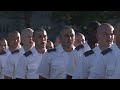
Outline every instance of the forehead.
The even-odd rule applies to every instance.
[[[18,33],[9,33],[8,37],[20,37],[20,34]]]
[[[63,33],[61,34],[74,34],[75,36],[75,31],[72,29],[64,29]]]
[[[105,25],[99,28],[99,32],[106,33],[113,33],[114,29],[112,26]]]
[[[36,36],[41,35],[47,35],[47,32],[45,31],[36,31],[35,34],[36,32]]]
[[[25,35],[30,36],[28,35],[33,35],[33,32],[31,31],[26,32],[24,35],[23,33],[23,37]]]

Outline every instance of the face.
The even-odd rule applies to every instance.
[[[72,47],[74,45],[75,37],[75,33],[73,29],[68,29],[64,30],[60,38],[60,41],[63,46],[63,47],[68,48]]]
[[[107,47],[111,46],[112,42],[113,44],[114,39],[114,35],[113,31],[114,29],[110,27],[108,28],[102,28],[106,30],[102,30],[98,33],[97,34],[98,41],[99,45],[101,45],[105,47]]]
[[[47,43],[47,35],[46,31],[40,31],[42,32],[37,32],[33,39],[35,43],[35,45],[40,47],[41,48],[45,48]]]
[[[7,49],[7,41],[3,40],[0,40],[0,52]]]
[[[53,49],[54,47],[53,43],[48,41],[46,47],[48,49]]]
[[[28,32],[23,36],[22,37],[22,41],[24,45],[29,46],[33,46],[33,42],[34,44],[33,39],[33,32]]]
[[[9,47],[14,47],[15,48],[19,46],[21,41],[20,34],[16,33],[11,33],[10,35],[9,33],[8,40]]]
[[[85,37],[82,35],[76,35],[75,38],[75,43],[74,44],[77,48],[77,46],[82,44],[85,43]]]

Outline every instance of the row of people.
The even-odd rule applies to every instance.
[[[107,23],[103,23],[101,24],[98,22],[94,21],[88,25],[88,41],[85,41],[85,38],[83,34],[79,33],[74,34],[76,33],[75,32],[72,28],[68,26],[63,28],[58,38],[58,44],[56,41],[55,46],[55,48],[52,43],[49,49],[46,42],[50,43],[52,42],[48,41],[47,32],[43,29],[41,28],[34,31],[30,28],[28,28],[24,29],[21,33],[21,40],[20,37],[20,33],[16,31],[8,34],[8,44],[9,48],[8,49],[2,49],[0,53],[0,72],[1,78],[10,79],[63,79],[77,79],[106,78],[120,78],[119,71],[119,29],[120,25],[116,25],[115,32],[114,34],[114,30],[113,26]],[[117,44],[113,43],[114,39],[114,35],[115,33],[116,38],[116,43]],[[22,39],[22,45],[21,47],[20,43]],[[2,48],[7,48],[7,44],[6,47]]]

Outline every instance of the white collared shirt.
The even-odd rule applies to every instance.
[[[46,53],[43,57],[41,61],[41,63],[38,69],[37,73],[38,75],[48,79],[66,79],[66,67],[68,63],[69,58],[71,54],[71,52],[68,53],[64,51],[61,45],[60,43],[60,45],[56,47],[56,51]],[[75,46],[73,49],[74,51]]]
[[[67,66],[67,70],[66,74],[72,76],[73,76],[73,73],[76,68],[77,64],[80,59],[81,56],[83,56],[83,53],[87,51],[91,50],[87,42],[86,42],[82,45],[85,47],[78,49],[80,50],[76,50],[76,49],[71,52],[71,57],[70,55],[69,61]]]
[[[3,69],[5,66],[7,59],[10,54],[10,52],[5,51],[6,53],[2,55],[0,55],[0,79],[4,79],[4,75],[2,73]]]
[[[36,73],[37,70],[40,64],[43,54],[39,54],[37,50],[34,48],[31,49],[32,54],[31,54],[28,56],[27,57],[23,55],[19,61],[18,65],[15,72],[15,76],[16,78],[29,79],[39,79],[39,77]],[[46,49],[45,53],[47,51]]]
[[[19,47],[19,52],[17,53],[11,54],[9,55],[4,68],[2,72],[2,74],[13,78],[14,80],[14,75],[15,69],[17,66],[19,59],[25,52],[22,46],[20,49]]]
[[[95,58],[98,58],[101,51],[99,47],[100,46],[98,46],[94,48],[93,51],[94,53],[86,57],[85,56],[84,54],[81,58],[80,56],[80,59],[74,72],[72,79],[88,79],[89,75],[94,64],[95,60],[98,60]]]
[[[102,59],[97,61],[95,64],[96,64],[91,72],[90,77],[88,78],[93,79],[120,79],[120,69],[119,71],[120,65],[120,51],[118,47],[117,48],[116,44],[113,44],[111,48],[113,50],[107,53],[108,54],[103,55]]]

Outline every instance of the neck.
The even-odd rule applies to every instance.
[[[73,50],[73,46],[69,47],[62,46],[65,52],[71,52]]]
[[[46,49],[44,46],[44,48],[38,47],[40,46],[35,46],[35,47],[38,52],[38,53],[42,54],[45,53]]]
[[[32,46],[28,45],[23,45],[23,47],[25,51],[25,52],[30,51],[33,46],[32,44]]]
[[[9,47],[9,49],[11,52],[19,48],[15,47],[17,48],[13,47]]]
[[[110,47],[106,47],[102,45],[99,45],[100,50],[103,51],[107,49],[108,48]]]

